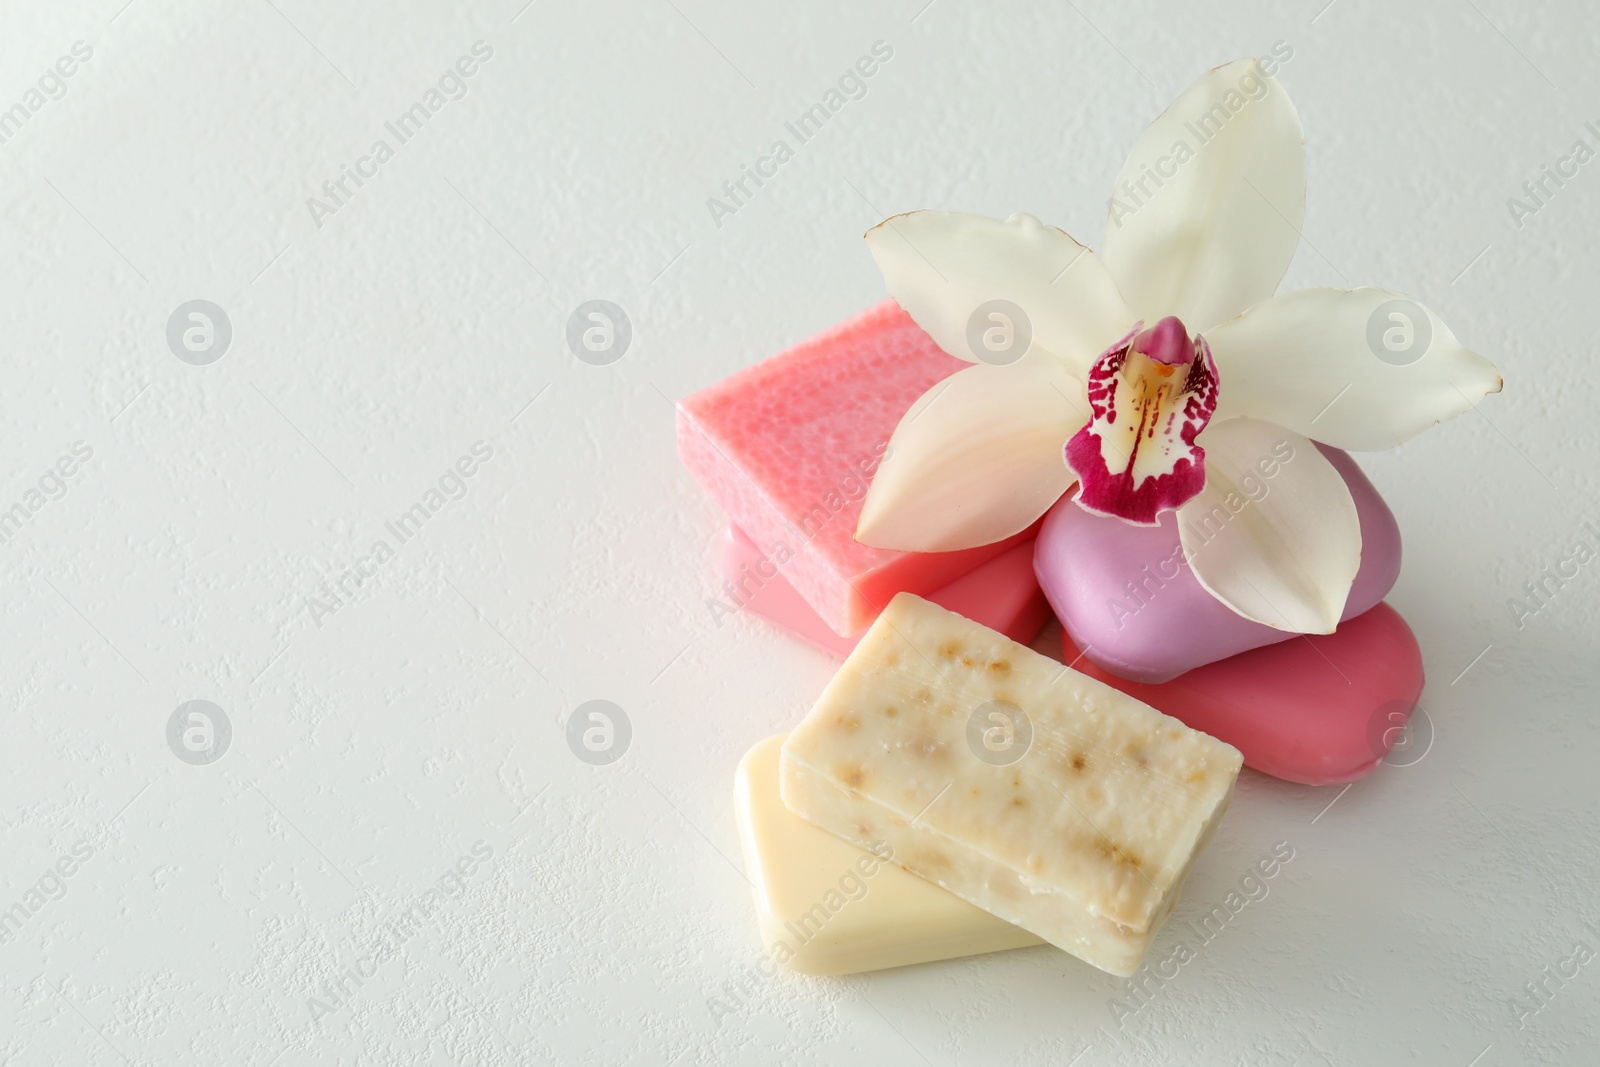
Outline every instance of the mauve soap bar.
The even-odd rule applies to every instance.
[[[1218,601],[1199,584],[1183,559],[1175,512],[1165,512],[1157,526],[1135,526],[1115,518],[1089,514],[1072,501],[1070,492],[1047,513],[1036,542],[1035,567],[1039,583],[1075,645],[1097,666],[1120,677],[1144,683],[1162,683],[1196,667],[1298,636],[1245,619]],[[1362,560],[1342,617],[1347,620],[1368,611],[1386,596],[1398,577],[1401,563],[1400,532],[1395,518],[1370,481],[1346,452],[1317,446],[1344,478],[1355,502],[1362,534]]]
[[[784,546],[771,554],[780,572],[835,634],[850,635],[863,631],[897,592],[929,593],[1032,536],[1031,531],[992,545],[950,553],[906,553],[870,548],[853,540],[862,500],[899,420],[922,393],[966,364],[944,353],[893,301],[886,301],[816,337],[685,398],[678,406],[678,450],[683,463],[722,507],[731,522],[763,547]]]

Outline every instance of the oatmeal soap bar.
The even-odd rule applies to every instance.
[[[898,865],[1107,972],[1131,976],[1177,900],[1182,883],[1225,810],[1243,759],[1236,749],[969,620],[910,594],[901,594],[884,610],[781,751],[781,799],[795,814],[862,848],[887,843]]]

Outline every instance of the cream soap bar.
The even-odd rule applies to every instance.
[[[1040,939],[899,868],[888,845],[874,841],[875,851],[858,848],[789,812],[779,797],[779,754],[784,738],[781,734],[756,744],[741,761],[736,776],[736,809],[746,867],[753,879],[761,939],[771,958],[793,970],[812,975],[850,974],[1039,944]]]
[[[899,594],[873,625],[781,751],[781,800],[795,813],[857,846],[886,845],[900,866],[1112,974],[1131,976],[1175,903],[1183,880],[1224,812],[1243,759],[1236,749],[969,620],[910,594]]]

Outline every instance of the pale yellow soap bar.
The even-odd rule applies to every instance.
[[[814,975],[837,975],[869,971],[1039,944],[1042,939],[998,918],[897,866],[890,847],[880,844],[876,852],[865,851],[792,814],[780,800],[778,780],[781,735],[757,743],[740,762],[736,777],[736,809],[746,867],[755,886],[755,899],[762,941],[771,958],[797,972]]]
[[[1236,749],[971,621],[909,594],[900,594],[879,617],[781,751],[780,786],[783,802],[795,813],[858,846],[885,842],[899,864],[970,902],[1113,974],[1131,976],[1176,901],[1182,882],[1224,812],[1243,759]]]

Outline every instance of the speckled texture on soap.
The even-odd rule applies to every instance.
[[[0,946],[0,1060],[9,1066],[886,1063],[1131,1065],[1586,1063],[1600,1038],[1600,964],[1565,966],[1577,941],[1600,950],[1596,688],[1600,688],[1600,561],[1567,562],[1600,524],[1593,329],[1600,162],[1526,196],[1600,117],[1600,13],[1574,3],[957,3],[738,5],[721,0],[438,3],[28,0],[7,6],[0,41],[0,119],[21,103],[0,144],[1,515],[39,488],[40,505],[0,546],[0,912],[27,911]],[[721,513],[675,456],[675,402],[878,302],[886,294],[860,235],[888,214],[919,208],[1034,214],[1099,247],[1113,178],[1142,127],[1205,68],[1290,45],[1278,74],[1303,115],[1310,180],[1305,240],[1283,287],[1381,285],[1415,294],[1506,374],[1506,392],[1393,452],[1357,457],[1398,516],[1409,554],[1393,594],[1425,655],[1431,747],[1340,792],[1243,775],[1217,838],[1133,983],[1103,976],[1045,947],[833,981],[765,974],[733,819],[732,771],[752,743],[793,727],[827,682],[834,662],[758,621],[715,609]],[[194,698],[227,710],[232,747],[209,767],[180,762],[167,745],[168,718]],[[199,298],[226,310],[233,340],[209,367],[179,361],[165,335],[174,310]],[[603,298],[626,310],[632,344],[609,366],[579,361],[566,341],[578,305]],[[628,750],[607,765],[583,761],[567,743],[570,714],[589,700],[610,700],[630,718]],[[421,898],[437,904],[332,1014],[313,1019],[309,1001],[364,958]],[[806,142],[786,130],[882,40],[894,53]],[[433,91],[443,103],[404,144],[386,129]],[[386,528],[433,491],[445,502],[404,542]],[[481,40],[494,50],[453,95],[439,81]],[[479,440],[494,448],[458,493],[447,476]],[[445,877],[480,841],[494,853],[447,895]],[[1233,895],[1236,908],[1208,941],[1184,932]],[[82,441],[94,453],[57,486],[39,481]],[[343,177],[338,209],[315,220],[306,202]],[[771,175],[732,202],[723,188],[759,166]],[[1295,851],[1271,879],[1258,872],[1280,841]]]
[[[1242,762],[1238,750],[935,604],[904,593],[889,605],[782,748],[782,798],[795,813],[865,848],[886,840],[905,868],[1113,973],[1131,974],[1224,810]]]

